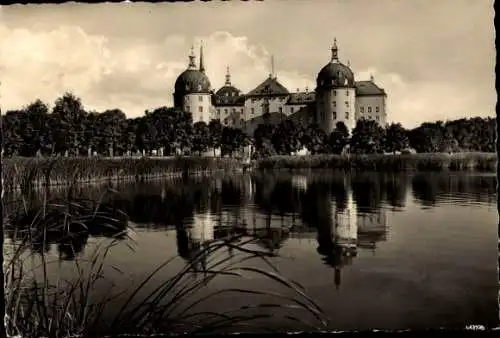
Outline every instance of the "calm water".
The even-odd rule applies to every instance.
[[[262,250],[274,251],[283,257],[271,259],[283,275],[303,285],[308,293],[331,317],[331,329],[396,329],[450,327],[463,327],[468,324],[496,326],[498,322],[497,245],[498,216],[496,206],[496,174],[454,174],[440,173],[409,175],[370,173],[346,175],[316,173],[312,174],[255,174],[251,176],[199,178],[188,181],[173,181],[117,186],[118,194],[103,201],[123,210],[129,215],[132,241],[124,240],[112,249],[106,264],[120,268],[124,274],[108,268],[106,277],[120,287],[126,288],[134,285],[161,263],[175,255],[181,256],[158,275],[158,281],[167,280],[186,263],[203,242],[226,236],[229,230],[259,234],[266,238],[258,243]],[[203,292],[231,287],[276,291],[280,289],[264,278],[256,276],[242,281],[228,278],[214,279]],[[52,276],[70,276],[73,274],[70,250],[53,242],[48,251],[58,263],[51,267]],[[231,294],[200,306],[203,310],[220,311],[257,302],[249,296]],[[102,233],[75,241],[79,256],[89,257],[95,244],[109,241]],[[78,194],[98,200],[102,190],[82,190]],[[278,319],[272,322],[276,327],[294,329]],[[340,248],[350,244],[349,254],[338,254]],[[223,255],[235,255],[230,250]],[[255,266],[264,267],[259,261]]]

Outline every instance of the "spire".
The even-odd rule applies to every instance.
[[[225,84],[226,86],[230,86],[231,84],[231,78],[229,66],[227,66],[226,79]]]
[[[331,61],[333,62],[337,62],[338,60],[338,52],[337,41],[335,37],[334,40],[333,45],[331,49],[332,54]]]
[[[271,67],[269,75],[269,78],[276,78],[274,72],[274,55],[271,55]]]
[[[203,56],[203,42],[202,40],[200,47],[200,62],[199,69],[203,74],[205,71]]]
[[[194,52],[194,48],[195,47],[191,46],[191,52],[189,56],[189,69],[194,69],[196,68],[195,59],[196,58]]]

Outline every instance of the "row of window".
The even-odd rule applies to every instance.
[[[372,112],[372,107],[370,106],[367,107],[367,112],[370,113]],[[365,108],[364,110],[365,107],[360,107],[360,112],[363,113],[365,112]],[[378,113],[380,109],[379,108],[377,105],[375,108],[375,112],[377,112]]]
[[[223,111],[225,115],[229,114],[229,109],[225,108]],[[255,110],[254,108],[250,108],[250,111],[253,116],[255,114]],[[278,111],[281,113],[283,113],[283,107],[278,107]],[[294,111],[294,107],[290,107],[290,113],[293,114],[295,110]],[[237,113],[237,109],[236,108],[232,108],[232,113]],[[217,114],[220,115],[221,111],[221,109],[217,109]],[[243,107],[241,110],[240,108],[240,113],[243,113],[244,111]],[[264,109],[264,105],[262,108]]]
[[[203,96],[199,95],[201,96],[198,96],[199,102],[203,102]],[[186,101],[190,101],[190,96],[186,96]]]
[[[280,100],[278,101],[283,102],[288,98],[284,97],[268,97],[270,98],[265,98],[270,101],[276,100]],[[260,100],[264,100],[263,99],[253,98],[251,98],[251,102],[254,103]]]
[[[202,113],[203,111],[203,107],[201,106],[198,107],[198,112]],[[187,112],[188,112],[192,111],[190,110],[190,106],[186,106],[186,108],[185,108]]]

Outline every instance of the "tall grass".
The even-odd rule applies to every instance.
[[[282,317],[313,329],[323,329],[328,323],[328,317],[311,298],[307,296],[302,286],[283,277],[269,260],[270,253],[252,249],[247,246],[258,238],[237,236],[208,243],[188,264],[172,277],[157,284],[152,283],[153,279],[175,259],[167,260],[150,273],[134,290],[117,290],[116,286],[108,288],[105,296],[98,296],[97,290],[106,279],[106,268],[119,268],[106,265],[106,259],[112,247],[123,241],[132,241],[127,236],[132,230],[128,226],[122,227],[124,217],[115,217],[120,213],[101,210],[99,203],[91,205],[74,197],[70,189],[63,203],[55,203],[48,199],[48,188],[43,188],[44,204],[36,213],[29,213],[29,201],[22,202],[24,209],[14,215],[4,215],[4,222],[11,233],[12,242],[9,253],[5,255],[6,295],[6,328],[9,335],[57,337],[66,337],[74,335],[93,336],[105,336],[121,334],[151,334],[161,332],[177,332],[206,333],[223,331],[238,327],[239,332],[258,324],[258,320],[280,315],[279,309],[283,310]],[[110,244],[96,247],[88,260],[76,256],[73,261],[76,274],[75,278],[53,281],[47,270],[54,261],[49,260],[45,250],[41,250],[39,267],[27,268],[26,263],[30,258],[30,248],[37,244],[46,245],[46,240],[50,233],[60,233],[60,242],[71,242],[71,238],[89,232],[90,226],[100,226],[115,231],[115,237]],[[196,307],[225,293],[230,294],[263,296],[277,301],[230,309],[221,313],[205,311],[196,311]],[[257,274],[282,287],[283,293],[266,292],[238,287],[238,279],[247,278],[249,274]],[[200,297],[199,292],[214,279],[222,276],[235,278],[233,287],[216,291]],[[269,269],[244,266],[253,258],[263,261]],[[224,256],[219,253],[229,247],[240,253],[239,259]],[[200,265],[204,266],[201,278],[192,278]],[[23,212],[30,217],[24,217],[23,227],[16,223]],[[118,301],[121,306],[110,318],[107,314],[116,307]],[[315,320],[312,324],[305,319],[305,313]]]
[[[64,157],[52,158],[14,158],[4,159],[2,165],[2,175],[6,191],[18,189],[24,189],[29,186],[39,187],[44,186],[50,186],[67,185],[75,183],[94,183],[112,181],[137,181],[174,175],[183,175],[201,173],[211,173],[215,171],[229,171],[240,170],[242,166],[240,160],[228,158],[198,157],[184,157],[152,158],[106,158],[90,157],[68,158]]]
[[[272,169],[325,169],[346,170],[383,171],[444,171],[448,170],[453,171],[471,170],[484,171],[495,171],[497,162],[497,153],[455,153],[451,154],[439,153],[422,153],[420,154],[384,155],[383,154],[355,155],[346,156],[342,155],[320,155],[298,156],[274,156],[259,160],[256,165],[257,168],[265,170]]]

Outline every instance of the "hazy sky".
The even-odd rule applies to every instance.
[[[494,80],[495,49],[494,44],[493,0],[268,0],[263,2],[248,1],[177,3],[22,5],[0,7],[0,54],[1,104],[2,110],[22,107],[38,98],[52,105],[55,99],[66,91],[73,91],[89,109],[121,108],[130,117],[142,115],[146,109],[172,104],[173,85],[178,74],[186,68],[190,47],[193,43],[198,54],[200,40],[204,41],[205,66],[213,87],[218,88],[223,85],[226,66],[230,65],[234,84],[246,93],[268,77],[271,53],[275,55],[275,67],[278,78],[290,91],[307,87],[314,89],[316,74],[329,61],[332,38],[337,37],[340,58],[345,64],[349,59],[357,80],[366,80],[372,72],[376,83],[387,90],[389,121],[399,121],[410,128],[424,121],[443,120],[471,116],[494,116],[496,99]]]

